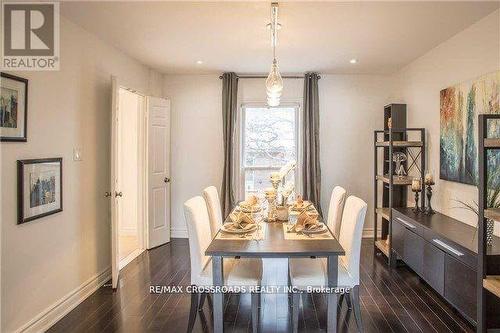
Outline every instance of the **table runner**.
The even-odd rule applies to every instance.
[[[319,234],[312,234],[308,235],[300,233],[292,232],[288,232],[288,229],[292,227],[292,225],[285,223],[283,223],[283,228],[284,238],[287,240],[314,240],[331,239],[335,239],[329,231]]]

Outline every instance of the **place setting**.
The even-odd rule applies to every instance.
[[[319,214],[311,203],[306,201],[302,200],[301,196],[298,196],[297,201],[290,206],[290,215],[288,223],[284,223],[283,226],[284,238],[287,240],[299,240],[322,239],[332,239],[333,237],[325,224],[319,220]]]
[[[240,202],[230,214],[227,220],[227,222],[222,225],[216,239],[245,240],[251,239],[256,240],[264,239],[264,229],[260,222],[262,222],[262,215],[260,214],[263,210],[259,202],[259,200],[256,196],[252,195],[247,200]]]

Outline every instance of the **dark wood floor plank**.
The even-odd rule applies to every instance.
[[[189,285],[190,279],[189,247],[186,239],[173,239],[171,243],[143,253],[120,272],[120,288],[114,292],[106,286],[98,290],[47,331],[51,333],[74,332],[109,332],[154,333],[167,332],[178,333],[186,331],[191,297],[187,294],[151,294],[148,288],[152,285]],[[468,332],[473,332],[473,328],[412,271],[404,266],[390,269],[385,259],[374,255],[372,240],[364,240],[362,244],[360,300],[364,332]],[[260,333],[291,332],[290,317],[291,312],[288,294],[263,294],[260,315]],[[251,332],[251,308],[250,295],[232,295],[227,296],[224,310],[225,316],[224,324],[227,332]],[[301,332],[324,332],[326,324],[326,303],[324,295],[305,295],[298,324]],[[264,263],[263,286],[287,285],[287,259],[265,259]],[[345,301],[340,309],[339,332],[350,333],[357,332],[356,322]],[[194,332],[212,332],[213,319],[210,307],[206,302],[195,323]]]
[[[382,282],[378,284],[383,284],[390,291],[393,296],[393,301],[396,300],[402,307],[416,327],[412,325],[412,329],[407,329],[410,331],[433,332],[438,332],[435,327],[430,324],[418,309],[412,301],[400,287],[400,283],[394,280],[394,271],[385,265],[381,265],[372,271],[375,273],[373,275],[378,277]],[[374,257],[367,251],[363,253],[367,262]],[[447,326],[442,326],[440,332],[447,332]]]

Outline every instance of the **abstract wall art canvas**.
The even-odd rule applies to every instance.
[[[46,159],[18,160],[18,224],[24,223],[62,211],[62,158],[50,158]]]
[[[23,78],[4,73],[1,73],[0,79],[0,141],[19,141],[23,142],[27,141],[27,115],[28,93],[28,80]]]
[[[478,179],[478,114],[500,114],[500,71],[487,74],[476,79],[444,89],[440,92],[440,178],[446,180],[473,185],[477,185]],[[497,150],[488,155],[489,170],[500,170],[500,154]],[[490,121],[488,125],[488,137],[500,137],[500,121]]]

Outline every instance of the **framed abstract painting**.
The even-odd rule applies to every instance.
[[[481,76],[482,77],[441,90],[440,95],[440,179],[472,185],[477,185],[478,181],[478,123],[478,114],[500,114],[500,71]],[[489,170],[500,170],[500,152],[492,151],[488,156]],[[490,122],[488,126],[488,137],[500,137],[500,122]],[[500,180],[500,176],[495,173],[494,177]]]
[[[1,73],[0,80],[0,141],[27,142],[27,119],[28,97],[28,81],[29,80],[5,73]]]
[[[62,182],[62,158],[49,158],[42,159],[18,160],[18,224],[25,223],[46,216],[63,211]]]

